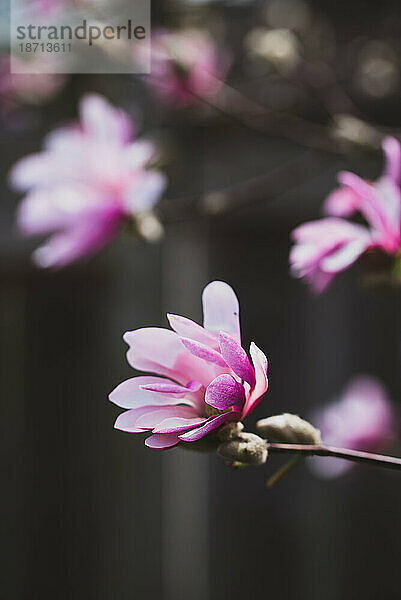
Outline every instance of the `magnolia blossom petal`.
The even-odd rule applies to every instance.
[[[253,341],[250,346],[250,352],[255,371],[256,381],[254,389],[251,392],[245,404],[243,412],[244,417],[254,409],[260,401],[268,388],[268,379],[267,375],[268,363],[266,356]]]
[[[154,433],[181,433],[197,427],[202,424],[208,419],[200,417],[187,418],[172,417],[173,418],[168,418],[158,424],[153,430]]]
[[[179,439],[186,442],[193,442],[198,440],[204,437],[221,426],[229,422],[234,421],[239,421],[241,417],[241,412],[229,412],[214,417],[210,417],[205,424],[198,428],[192,430],[186,433],[179,436]]]
[[[205,345],[187,338],[181,338],[183,345],[196,357],[200,359],[210,363],[215,364],[227,370],[227,365],[225,361],[220,353]]]
[[[151,210],[157,202],[165,189],[167,182],[166,177],[160,172],[152,170],[153,171],[144,171],[143,174],[134,176],[130,185],[125,190],[122,199],[125,211],[130,214],[134,215],[143,212]]]
[[[154,434],[150,436],[145,440],[145,445],[153,449],[157,449],[161,450],[173,447],[179,444],[180,440],[177,434]]]
[[[193,340],[219,351],[218,338],[216,334],[211,333],[201,326],[188,318],[177,315],[167,314],[168,319],[171,327],[175,331],[183,338],[189,338]]]
[[[115,108],[104,98],[96,94],[87,94],[80,103],[80,112],[82,124],[85,132],[95,139],[109,143],[126,143],[132,136],[133,132],[130,118],[123,110]]]
[[[199,416],[195,410],[188,407],[174,406],[162,406],[158,407],[151,407],[139,417],[136,422],[136,426],[145,429],[153,429],[157,427],[159,423],[169,418],[178,417],[189,419],[195,418],[199,419]]]
[[[118,222],[117,220],[111,221],[104,221],[92,224],[84,222],[64,232],[53,234],[48,241],[36,250],[33,255],[33,259],[36,264],[43,268],[62,268],[76,261],[85,256],[93,253],[103,247],[115,232]]]
[[[219,338],[219,342],[222,355],[225,361],[236,375],[247,382],[253,388],[255,384],[255,372],[244,349],[230,336],[224,333],[220,333]]]
[[[176,333],[166,329],[149,327],[128,332],[124,336],[124,340],[130,347],[127,353],[127,358],[130,365],[137,370],[151,372],[168,377],[184,385],[192,381],[198,381],[206,386],[216,375],[216,367],[193,356],[185,347]]]
[[[125,165],[130,169],[134,171],[145,166],[151,159],[155,153],[155,148],[153,143],[147,140],[138,140],[125,147],[122,155],[122,159]]]
[[[291,273],[298,278],[304,277],[311,283],[316,292],[320,292],[328,286],[335,274],[343,270],[358,259],[362,252],[375,244],[368,229],[340,218],[330,217],[317,221],[303,224],[293,232],[293,239],[298,243],[291,249],[290,256]]]
[[[194,381],[189,383],[185,386],[180,386],[180,385],[164,381],[164,383],[152,383],[141,385],[141,389],[159,393],[163,394],[184,395],[190,392],[197,392],[201,389],[202,385],[198,382]]]
[[[393,137],[386,137],[383,141],[382,146],[386,159],[385,175],[391,179],[395,184],[399,185],[401,177],[401,147],[399,142]]]
[[[205,398],[205,402],[211,406],[219,410],[225,410],[235,405],[241,411],[245,401],[245,391],[243,385],[234,379],[234,377],[228,374],[222,374],[213,380],[209,385],[206,391]]]
[[[127,380],[118,385],[109,396],[109,400],[122,408],[131,409],[148,405],[169,406],[184,404],[191,406],[195,404],[194,400],[191,400],[189,396],[177,395],[167,395],[164,391],[158,392],[149,390],[146,386],[174,386],[174,383],[164,378],[152,376],[139,376]]]
[[[292,233],[292,237],[293,241],[307,245],[311,245],[325,248],[337,243],[360,237],[362,232],[366,232],[366,228],[341,218],[331,217],[321,219],[304,223],[296,228]]]
[[[53,169],[53,162],[51,156],[46,153],[39,153],[22,158],[18,161],[11,170],[9,178],[10,179],[10,183],[17,191],[25,191],[35,186],[43,184],[44,180],[48,185]]]
[[[328,273],[336,273],[346,269],[357,260],[366,249],[370,246],[371,241],[368,235],[366,239],[356,240],[352,241],[340,248],[340,249],[324,258],[321,262],[321,266],[322,270]]]
[[[148,412],[152,411],[155,407],[149,406],[132,409],[127,411],[126,411],[118,416],[115,423],[114,427],[119,430],[131,433],[140,433],[146,431],[142,428],[137,426],[137,422],[140,417]]]
[[[326,199],[323,206],[323,212],[327,215],[337,217],[347,217],[352,215],[359,207],[359,196],[353,190],[348,187],[341,187],[341,188],[333,191]]]
[[[366,182],[353,173],[343,172],[338,176],[344,184],[347,185],[360,195],[360,207],[359,209],[371,226],[375,233],[375,237],[385,251],[394,252],[398,250],[400,243],[401,192],[397,184],[389,177],[382,177],[373,185]]]
[[[18,226],[22,233],[30,235],[44,234],[76,226],[95,226],[99,220],[103,221],[112,220],[119,218],[118,207],[109,206],[102,193],[94,190],[89,186],[78,184],[69,184],[53,186],[43,188],[36,188],[23,199],[19,207],[17,215]]]
[[[241,343],[239,316],[239,305],[238,300],[232,288],[224,282],[218,281],[214,281],[205,288],[202,295],[204,320],[204,327],[209,331],[215,333],[222,331],[230,335],[239,343]]]

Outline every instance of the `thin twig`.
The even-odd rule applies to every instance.
[[[164,224],[173,223],[202,218],[218,217],[227,215],[251,205],[267,203],[292,190],[321,173],[327,165],[327,158],[312,151],[307,151],[263,175],[246,180],[225,188],[199,195],[164,200],[159,207],[159,213]],[[217,210],[212,210],[214,202]]]
[[[270,453],[296,454],[306,456],[319,456],[332,457],[344,459],[392,469],[396,469],[401,470],[401,458],[376,454],[354,450],[322,445],[319,446],[311,445],[287,444],[273,443],[268,443],[267,448]]]
[[[304,459],[303,455],[297,455],[284,465],[267,480],[266,487],[271,488],[277,483],[285,476],[301,464]]]

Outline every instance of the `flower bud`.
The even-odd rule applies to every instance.
[[[138,233],[142,237],[147,241],[152,243],[160,241],[163,236],[164,231],[163,226],[159,220],[153,212],[149,211],[145,211],[136,215],[136,225]]]
[[[374,127],[362,120],[352,115],[339,113],[333,116],[332,130],[334,137],[341,141],[351,144],[354,144],[365,147],[372,147],[374,148],[380,145],[380,137],[377,131]]]
[[[261,435],[266,438],[279,443],[314,445],[319,445],[321,441],[320,431],[308,422],[293,414],[284,413],[284,414],[274,416],[258,421],[256,426]]]
[[[234,423],[229,423],[220,428],[218,432],[218,437],[221,442],[227,442],[237,438],[240,435],[244,428],[244,425],[240,422],[232,422]]]
[[[233,462],[251,465],[262,465],[267,461],[268,454],[266,441],[254,434],[250,433],[240,433],[235,439],[222,443],[217,450],[220,456]]]

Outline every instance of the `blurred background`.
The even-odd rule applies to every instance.
[[[141,438],[112,429],[119,409],[106,400],[111,389],[134,373],[126,362],[123,332],[147,325],[167,326],[166,311],[201,320],[201,290],[213,278],[230,282],[239,296],[245,348],[253,339],[269,357],[270,390],[246,425],[252,431],[256,419],[285,411],[305,416],[335,396],[355,374],[366,373],[381,379],[397,407],[400,397],[400,293],[397,289],[365,287],[356,268],[339,277],[325,294],[318,297],[288,273],[290,230],[303,221],[319,217],[323,199],[335,186],[336,171],[345,168],[373,180],[381,170],[380,138],[401,129],[400,80],[401,9],[397,1],[339,3],[293,0],[211,2],[171,0],[152,4],[153,27],[202,27],[230,56],[230,70],[216,106],[210,101],[179,109],[159,100],[140,76],[67,76],[55,93],[42,97],[4,84],[1,101],[0,308],[0,377],[2,384],[3,530],[1,599],[66,599],[127,600],[133,598],[232,600],[265,596],[317,599],[398,598],[401,480],[398,474],[368,467],[357,468],[338,480],[319,480],[304,465],[269,491],[264,482],[284,461],[273,456],[263,468],[233,471],[217,457],[176,449],[161,453],[144,448]],[[31,264],[30,255],[38,241],[19,238],[14,223],[19,197],[11,191],[6,178],[16,160],[41,148],[43,137],[56,126],[76,117],[79,98],[94,90],[129,112],[144,133],[158,143],[170,185],[157,211],[166,231],[163,241],[153,245],[124,234],[94,258],[58,272],[41,271]]]

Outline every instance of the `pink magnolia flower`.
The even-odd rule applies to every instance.
[[[256,406],[268,388],[267,369],[267,358],[253,342],[250,347],[253,366],[241,345],[238,300],[232,288],[224,282],[214,281],[204,289],[203,296],[204,327],[184,317],[170,314],[168,318],[173,331],[160,328],[145,328],[126,333],[124,339],[129,346],[127,358],[132,368],[157,374],[135,377],[120,384],[110,395],[110,400],[119,406],[128,410],[119,416],[115,424],[115,428],[132,433],[153,432],[144,443],[151,448],[163,449],[175,446],[181,442],[191,442],[199,440],[227,423],[244,419]]]
[[[370,183],[349,172],[341,172],[338,177],[341,187],[328,196],[324,205],[324,210],[328,217],[321,220],[304,224],[293,231],[293,239],[296,244],[292,249],[290,255],[290,262],[293,275],[300,278],[305,277],[317,292],[323,291],[337,274],[356,262],[361,255],[369,249],[375,248],[391,255],[397,254],[401,245],[401,194],[400,187],[401,165],[401,148],[399,142],[393,138],[386,138],[383,142],[383,148],[386,158],[386,165],[384,173],[376,182]],[[356,212],[361,213],[368,223],[368,227],[355,224],[343,218],[350,216]]]
[[[170,102],[181,107],[196,103],[199,99],[212,96],[218,91],[229,68],[229,61],[224,51],[220,53],[213,41],[205,32],[195,29],[190,29],[181,31],[173,32],[166,30],[159,30],[152,35],[151,44],[151,74],[145,78],[164,101]]]
[[[67,80],[65,76],[46,72],[47,60],[40,58],[36,58],[28,62],[24,63],[16,58],[12,59],[17,63],[24,64],[24,70],[28,70],[31,72],[17,73],[10,73],[10,58],[8,55],[0,58],[0,89],[1,105],[4,113],[6,113],[22,103],[33,104],[39,104],[52,98],[61,90]]]
[[[98,250],[107,243],[120,227],[124,219],[146,213],[151,210],[165,187],[165,177],[156,170],[147,170],[146,166],[154,152],[153,145],[147,141],[133,140],[133,131],[129,117],[124,111],[114,108],[103,97],[96,95],[87,95],[80,104],[80,123],[57,130],[47,137],[44,152],[21,159],[14,167],[11,173],[11,182],[16,189],[28,192],[18,211],[18,227],[26,235],[50,235],[49,240],[34,253],[34,261],[41,267],[62,267]]]
[[[314,424],[320,429],[323,441],[325,444],[357,450],[376,452],[385,451],[396,438],[396,417],[395,412],[388,398],[386,391],[380,382],[367,376],[359,376],[351,381],[338,400],[331,403],[316,412],[313,418]],[[327,477],[332,477],[342,474],[352,467],[352,463],[344,460],[324,459],[310,461],[314,470],[320,475]]]

